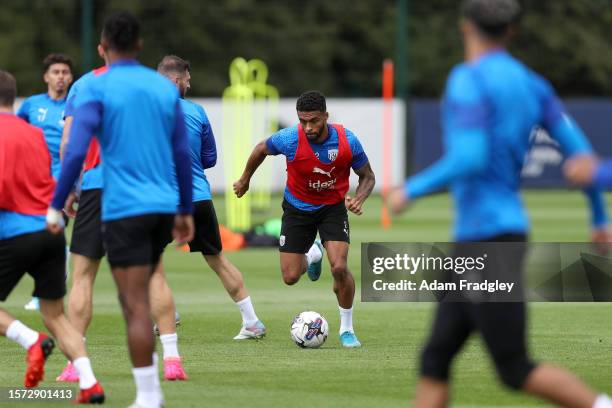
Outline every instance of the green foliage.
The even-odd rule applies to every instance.
[[[313,0],[305,2],[270,0],[189,1],[182,0],[94,0],[94,41],[98,37],[104,17],[114,10],[128,9],[136,13],[144,23],[145,48],[141,56],[143,63],[153,67],[165,54],[174,53],[193,62],[192,95],[219,96],[228,83],[227,71],[233,57],[261,58],[270,66],[270,82],[279,88],[281,95],[294,96],[307,89],[319,89],[331,96],[376,96],[380,95],[382,59],[396,56],[396,1]],[[526,11],[521,33],[510,49],[530,66],[550,79],[562,95],[609,95],[612,91],[612,46],[612,0],[588,0],[558,1],[524,0]],[[39,64],[47,53],[63,51],[75,57],[80,75],[81,0],[0,0],[0,67],[16,73],[21,95],[44,91]],[[441,93],[448,70],[462,59],[457,0],[409,1],[409,12],[407,41],[409,90],[413,95],[435,97]]]

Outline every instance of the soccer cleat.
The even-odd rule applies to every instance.
[[[354,333],[355,332],[348,331],[344,331],[340,336],[340,341],[343,347],[348,348],[357,348],[361,347],[361,344]]]
[[[31,311],[35,311],[40,309],[39,299],[36,297],[32,297],[30,301],[26,304],[24,305],[24,309],[27,310]]]
[[[183,381],[188,379],[188,377],[184,371],[180,357],[168,357],[163,360],[164,368],[164,379],[168,381],[174,381],[179,380]]]
[[[57,377],[56,376],[56,381],[63,382],[77,382],[79,381],[79,377],[78,373],[76,369],[72,364],[71,362],[68,362],[61,374]]]
[[[180,314],[177,312],[179,311],[175,311],[175,323],[176,327],[180,326],[181,322]],[[157,336],[161,335],[160,334],[157,324],[155,324],[153,328],[154,330],[154,334]]]
[[[73,403],[78,404],[100,404],[104,403],[105,397],[104,391],[99,382],[96,382],[92,387],[85,389],[81,389],[79,394]]]
[[[37,341],[28,350],[26,360],[27,364],[27,368],[24,381],[25,388],[31,388],[37,386],[44,376],[44,365],[47,358],[52,352],[55,345],[53,340],[43,333],[39,333]]]
[[[259,319],[253,326],[247,327],[243,325],[239,333],[233,338],[234,340],[257,339],[263,338],[266,334],[267,330],[264,324]]]
[[[322,269],[323,251],[323,246],[320,240],[315,240],[314,244],[318,247],[321,253],[321,258],[318,262],[313,262],[308,266],[307,271],[308,276],[311,281],[317,281],[321,274]]]

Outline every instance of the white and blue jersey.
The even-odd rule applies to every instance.
[[[283,154],[289,162],[294,159],[297,150],[298,142],[298,125],[280,130],[267,139],[266,146],[272,155]],[[338,133],[329,123],[327,126],[329,136],[323,143],[319,144],[309,142],[315,155],[322,163],[329,164],[335,159],[338,153]],[[352,157],[351,167],[356,171],[368,163],[368,159],[357,137],[350,130],[345,129],[347,140],[351,149]],[[298,209],[304,211],[316,211],[325,205],[314,205],[300,200],[291,194],[286,186],[284,194],[285,199],[293,206]]]
[[[210,186],[205,174],[205,170],[215,166],[217,159],[217,154],[214,136],[209,120],[204,110],[200,105],[181,98],[181,108],[185,117],[185,123],[189,142],[191,157],[191,164],[193,183],[193,202],[207,200],[211,200],[212,196]]]
[[[67,99],[65,111],[65,117],[72,116],[74,115],[74,104],[78,95],[83,87],[87,86],[87,83],[96,77],[94,71],[90,71],[77,80],[72,86],[67,96]],[[103,185],[102,174],[102,162],[99,165],[84,172],[83,175],[80,188],[81,191],[96,189],[101,189]]]
[[[62,133],[64,125],[64,112],[66,105],[66,98],[55,100],[50,97],[48,93],[43,93],[26,98],[17,113],[17,115],[32,125],[37,127],[43,130],[46,143],[52,158],[51,167],[52,177],[57,180],[59,176],[61,166],[60,159],[60,146]]]
[[[580,129],[566,113],[549,82],[526,67],[504,50],[495,50],[470,63],[464,63],[455,67],[448,78],[442,106],[443,138],[446,153],[438,162],[406,181],[406,193],[412,200],[449,186],[456,205],[455,238],[460,241],[472,241],[488,239],[505,233],[528,233],[529,221],[519,193],[521,169],[530,145],[530,135],[535,127],[544,127],[558,143],[565,156],[591,152],[590,144]],[[589,189],[588,193],[593,214],[592,224],[598,228],[607,222],[603,197],[597,189]]]
[[[102,221],[108,221],[148,214],[172,214],[177,212],[176,202],[180,202],[178,212],[189,215],[192,211],[192,188],[191,163],[183,113],[180,105],[178,92],[174,84],[156,72],[141,65],[136,60],[121,60],[113,63],[103,75],[95,76],[79,91],[74,104],[74,119],[58,185],[52,203],[52,208],[61,209],[64,202],[79,174],[89,145],[94,134],[100,143],[103,165]],[[174,178],[178,177],[179,195],[173,185]]]

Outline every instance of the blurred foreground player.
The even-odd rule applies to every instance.
[[[178,92],[172,83],[154,71],[140,65],[135,58],[142,45],[140,37],[140,24],[132,14],[120,11],[106,19],[101,38],[101,44],[108,59],[109,67],[106,73],[92,78],[77,98],[60,178],[47,218],[50,230],[59,232],[61,211],[73,185],[79,175],[89,146],[94,134],[99,143],[104,160],[103,171],[102,221],[104,244],[126,322],[128,343],[137,393],[133,407],[156,408],[163,406],[164,401],[157,371],[149,292],[149,283],[165,247],[174,237],[178,243],[185,243],[193,239],[192,186],[189,150]],[[174,178],[178,178],[179,195],[174,188]]]
[[[338,300],[340,315],[340,340],[343,347],[353,348],[362,346],[353,331],[353,304],[355,288],[354,278],[348,268],[347,261],[350,239],[347,209],[358,215],[362,215],[362,206],[375,185],[375,177],[363,148],[355,135],[340,124],[327,124],[328,114],[324,95],[317,91],[308,91],[299,97],[296,104],[297,115],[300,123],[296,126],[283,129],[256,145],[247,162],[241,178],[233,184],[234,191],[239,198],[248,191],[251,177],[267,155],[286,155],[288,180],[284,195],[281,233],[279,245],[282,276],[288,286],[298,282],[302,274],[307,273],[311,280],[317,280],[321,272],[322,248],[320,243],[314,241],[318,232],[326,250],[334,282],[333,289]],[[350,168],[360,177],[354,198],[348,196]]]
[[[73,80],[72,67],[72,60],[66,54],[49,54],[43,61],[43,79],[47,86],[47,92],[31,96],[25,99],[16,114],[29,123],[43,130],[46,143],[52,159],[51,165],[53,178],[58,179],[60,168],[60,142],[64,125],[64,112],[66,104],[68,91]],[[38,298],[34,297],[23,307],[27,310],[38,310],[39,306]]]
[[[99,143],[93,138],[88,150],[83,171],[79,198],[75,193],[71,193],[65,205],[64,212],[75,219],[70,248],[73,266],[68,308],[68,316],[71,322],[84,338],[92,320],[93,304],[93,287],[101,260],[106,252],[103,245],[101,212],[103,179]],[[172,292],[166,280],[161,261],[150,280],[150,300],[153,318],[156,323],[156,332],[160,337],[163,353],[164,379],[171,381],[189,379],[184,370],[178,348],[178,336],[176,328],[178,321]],[[108,58],[103,47],[98,45],[98,53],[105,61],[106,65],[87,73],[74,84],[70,90],[65,112],[66,122],[62,139],[62,157],[73,119],[73,113],[79,92],[94,78],[105,73],[108,68]],[[55,380],[65,382],[78,382],[78,373],[69,361]],[[77,201],[79,205],[76,213],[72,205]]]
[[[181,107],[185,116],[185,122],[191,151],[193,186],[193,197],[195,232],[194,238],[189,244],[190,252],[201,252],[207,263],[215,272],[222,282],[226,290],[239,309],[242,316],[242,326],[240,332],[233,338],[237,340],[261,338],[266,335],[266,328],[256,315],[251,299],[247,290],[241,273],[222,253],[221,239],[218,222],[214,207],[209,183],[206,177],[204,170],[212,167],[216,164],[217,154],[214,136],[211,125],[203,108],[196,104],[185,99],[186,94],[190,87],[190,66],[188,62],[176,56],[168,55],[158,64],[158,72],[170,79],[177,87],[181,96]]]
[[[104,392],[94,375],[81,337],[64,315],[63,298],[65,294],[65,240],[63,234],[55,235],[45,230],[45,213],[51,199],[55,183],[51,175],[51,160],[42,131],[28,124],[13,114],[12,108],[16,93],[16,82],[12,75],[0,70],[0,301],[4,301],[26,272],[30,274],[35,282],[34,295],[40,299],[40,307],[45,325],[58,340],[60,349],[74,365],[80,376],[80,393],[75,403],[104,403]],[[19,344],[27,350],[27,369],[25,377],[25,387],[35,387],[43,378],[45,361],[54,348],[54,341],[45,334],[33,331],[0,308],[0,333]]]
[[[510,55],[504,48],[505,41],[520,17],[520,6],[516,0],[466,0],[463,5],[463,19],[461,26],[465,48],[465,62],[455,67],[448,78],[443,104],[443,120],[445,154],[439,161],[407,181],[404,188],[394,190],[388,199],[393,212],[401,212],[413,200],[449,186],[457,209],[454,238],[459,242],[526,242],[529,227],[527,216],[519,195],[520,176],[524,158],[529,147],[529,136],[534,126],[543,126],[559,144],[565,156],[589,153],[591,149],[583,133],[566,113],[550,84]],[[499,377],[507,387],[547,399],[561,406],[591,408],[611,407],[612,402],[604,395],[599,396],[567,370],[533,362],[527,352],[524,302],[488,303],[464,303],[442,302],[438,306],[431,333],[421,357],[421,379],[417,387],[414,405],[418,407],[446,407],[449,402],[449,371],[452,361],[472,332],[479,332],[495,364]],[[605,242],[608,238],[604,200],[596,189],[588,193],[593,213],[593,240]],[[510,273],[520,273],[524,257],[523,250],[519,260],[508,258],[495,263],[501,267],[515,268]]]

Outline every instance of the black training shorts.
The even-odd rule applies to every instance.
[[[297,209],[285,200],[282,205],[283,211],[281,234],[279,242],[279,248],[280,252],[296,253],[306,253],[312,245],[318,232],[322,242],[331,241],[337,241],[350,242],[350,234],[347,210],[343,201],[337,204],[324,206],[318,210],[310,212]]]
[[[31,275],[35,283],[32,295],[39,298],[52,300],[62,298],[66,294],[65,275],[66,256],[65,239],[63,234],[52,234],[44,229],[43,231],[21,235],[8,239],[0,240],[0,301],[4,301],[18,283],[25,273]]]

